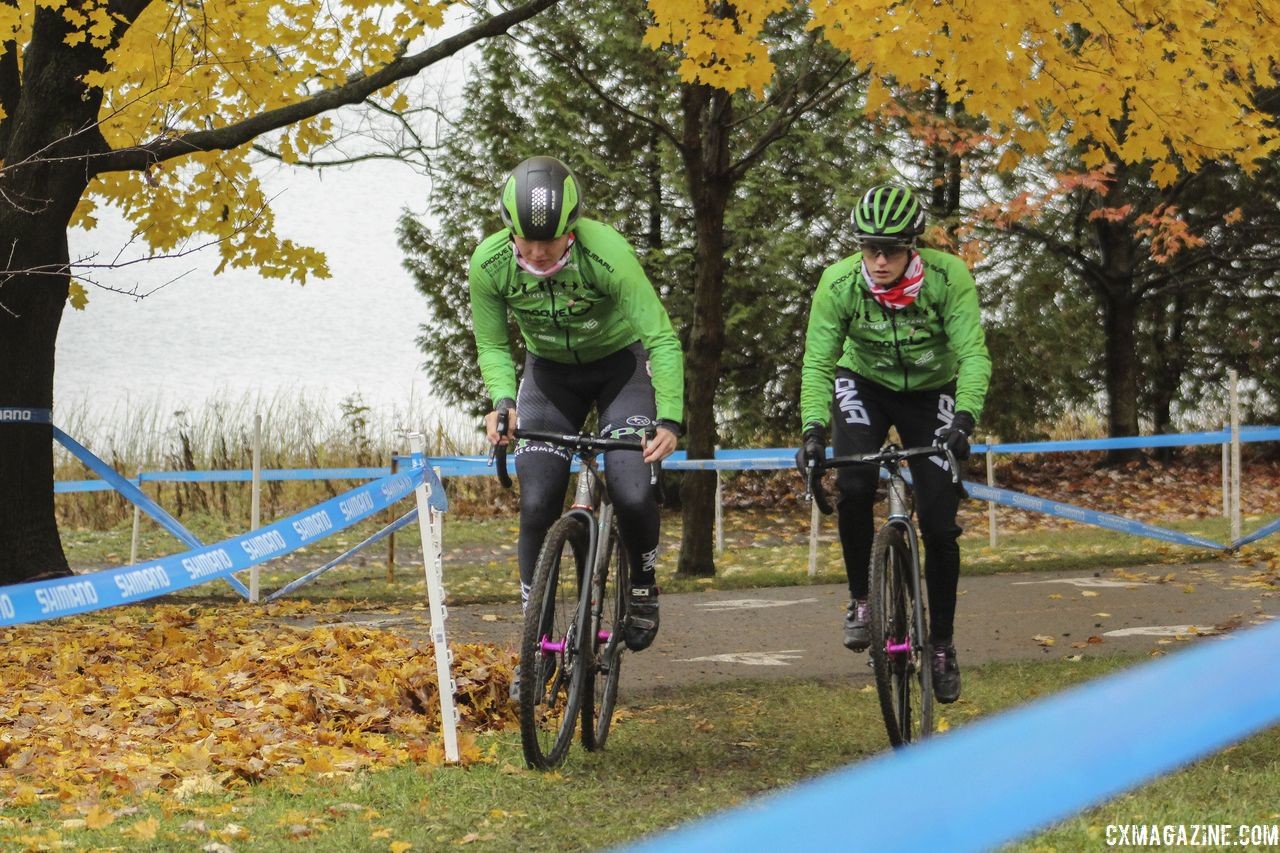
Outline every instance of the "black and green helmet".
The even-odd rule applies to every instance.
[[[546,156],[536,156],[519,163],[507,178],[500,199],[500,207],[503,223],[517,236],[531,240],[550,240],[562,236],[571,230],[579,217],[580,201],[578,182],[570,170],[559,160]]]
[[[867,191],[854,209],[852,218],[858,239],[876,242],[911,243],[924,231],[925,214],[912,192],[908,188],[891,185],[879,185]]]

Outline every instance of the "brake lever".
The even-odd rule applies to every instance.
[[[937,444],[943,452],[951,473],[951,479],[954,490],[960,499],[967,499],[969,496],[960,475],[959,468],[959,463],[950,447],[942,441]]]
[[[833,509],[826,496],[821,480],[822,469],[815,461],[811,461],[806,469],[806,498],[814,502],[821,514],[828,515],[832,514]]]
[[[663,485],[661,474],[661,460],[655,462],[649,463],[650,473],[650,484],[654,492],[656,503],[660,506],[665,505],[665,491]],[[644,436],[646,445],[656,438],[656,428],[651,426],[645,430]]]
[[[512,487],[512,482],[507,470],[506,460],[508,444],[502,440],[508,436],[508,410],[500,410],[497,415],[496,428],[500,441],[492,447],[491,454],[491,459],[496,465],[496,472],[501,485],[508,489]]]

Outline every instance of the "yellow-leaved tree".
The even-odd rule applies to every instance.
[[[319,253],[276,237],[268,204],[249,166],[250,143],[267,133],[285,161],[304,156],[338,132],[328,113],[378,96],[397,110],[407,105],[396,85],[478,40],[499,34],[558,1],[529,0],[431,43],[452,0],[182,0],[0,0],[0,264],[0,409],[51,410],[56,336],[74,272],[66,234],[71,224],[91,224],[95,205],[117,205],[154,251],[167,252],[198,233],[217,239],[224,265],[257,267],[266,275],[304,280],[309,272],[325,273]],[[51,427],[27,415],[0,421],[0,584],[68,572],[54,518]]]
[[[1083,149],[1087,167],[1111,161],[1152,164],[1154,179],[1164,185],[1208,160],[1228,158],[1248,168],[1277,151],[1280,136],[1254,98],[1257,92],[1277,86],[1277,57],[1280,53],[1280,2],[1273,0],[1059,0],[1055,2],[991,3],[974,0],[935,0],[925,3],[878,0],[805,0],[811,8],[811,26],[877,77],[867,99],[869,111],[887,101],[895,91],[924,91],[939,87],[952,102],[990,122],[990,131],[1005,145],[1004,166],[1012,166],[1024,152],[1039,153],[1060,136]],[[682,76],[724,88],[761,90],[774,72],[760,39],[764,19],[797,0],[648,0],[654,19],[650,43],[676,45],[683,50]],[[727,26],[724,6],[732,6],[738,26]]]

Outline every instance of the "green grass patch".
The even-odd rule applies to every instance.
[[[219,842],[237,851],[316,850],[435,850],[463,846],[479,850],[585,850],[607,848],[730,807],[778,787],[872,757],[887,748],[874,692],[863,676],[845,683],[745,682],[626,696],[607,750],[593,755],[575,746],[561,771],[543,774],[524,769],[515,731],[478,738],[484,761],[464,768],[409,765],[374,773],[285,778],[180,800],[172,794],[136,797],[111,806],[44,799],[0,810],[0,844],[3,848],[188,850]],[[1106,823],[1278,823],[1274,792],[1280,789],[1280,728],[1273,728],[1217,755],[1063,823],[1013,848],[1019,850],[1096,850]],[[965,697],[943,713],[953,732],[974,720],[1133,664],[1141,659],[1119,657],[988,665],[965,669]]]
[[[821,532],[814,576],[809,575],[808,521],[797,511],[736,511],[725,514],[725,550],[716,556],[716,576],[708,578],[679,576],[676,572],[681,532],[680,515],[669,512],[664,518],[658,573],[660,585],[668,592],[738,589],[836,583],[845,581],[842,557],[833,522],[826,521]],[[971,522],[961,541],[964,574],[971,576],[1018,571],[1099,571],[1220,558],[1218,553],[1076,524],[1063,528],[1002,534],[995,549],[989,547],[985,528]],[[508,516],[474,517],[446,515],[444,530],[445,585],[451,604],[515,601],[518,595],[516,562],[517,518]],[[292,595],[324,601],[339,599],[370,608],[403,606],[426,600],[419,532],[416,523],[395,534],[395,571],[388,572],[389,540],[374,543],[343,564],[327,572]],[[306,574],[368,538],[392,519],[388,516],[342,531],[286,557],[269,562],[259,570],[264,595]],[[104,531],[73,529],[62,532],[69,560],[81,571],[127,564],[131,548],[132,523],[122,522]],[[138,560],[150,560],[182,550],[178,540],[146,518],[140,528]],[[184,518],[184,523],[203,541],[213,542],[245,532],[215,514],[200,513]],[[1169,524],[1174,528],[1220,542],[1229,537],[1224,520],[1212,519]],[[176,597],[212,602],[238,600],[227,584],[216,581],[178,593]]]

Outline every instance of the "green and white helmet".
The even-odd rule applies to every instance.
[[[924,231],[925,214],[912,192],[908,188],[891,185],[879,185],[868,190],[853,210],[852,220],[858,239],[878,242],[910,244]]]
[[[515,167],[506,180],[500,199],[500,209],[503,222],[517,236],[531,240],[552,240],[571,231],[579,216],[580,200],[578,183],[572,172],[560,160],[547,156],[536,156],[525,160]]]

